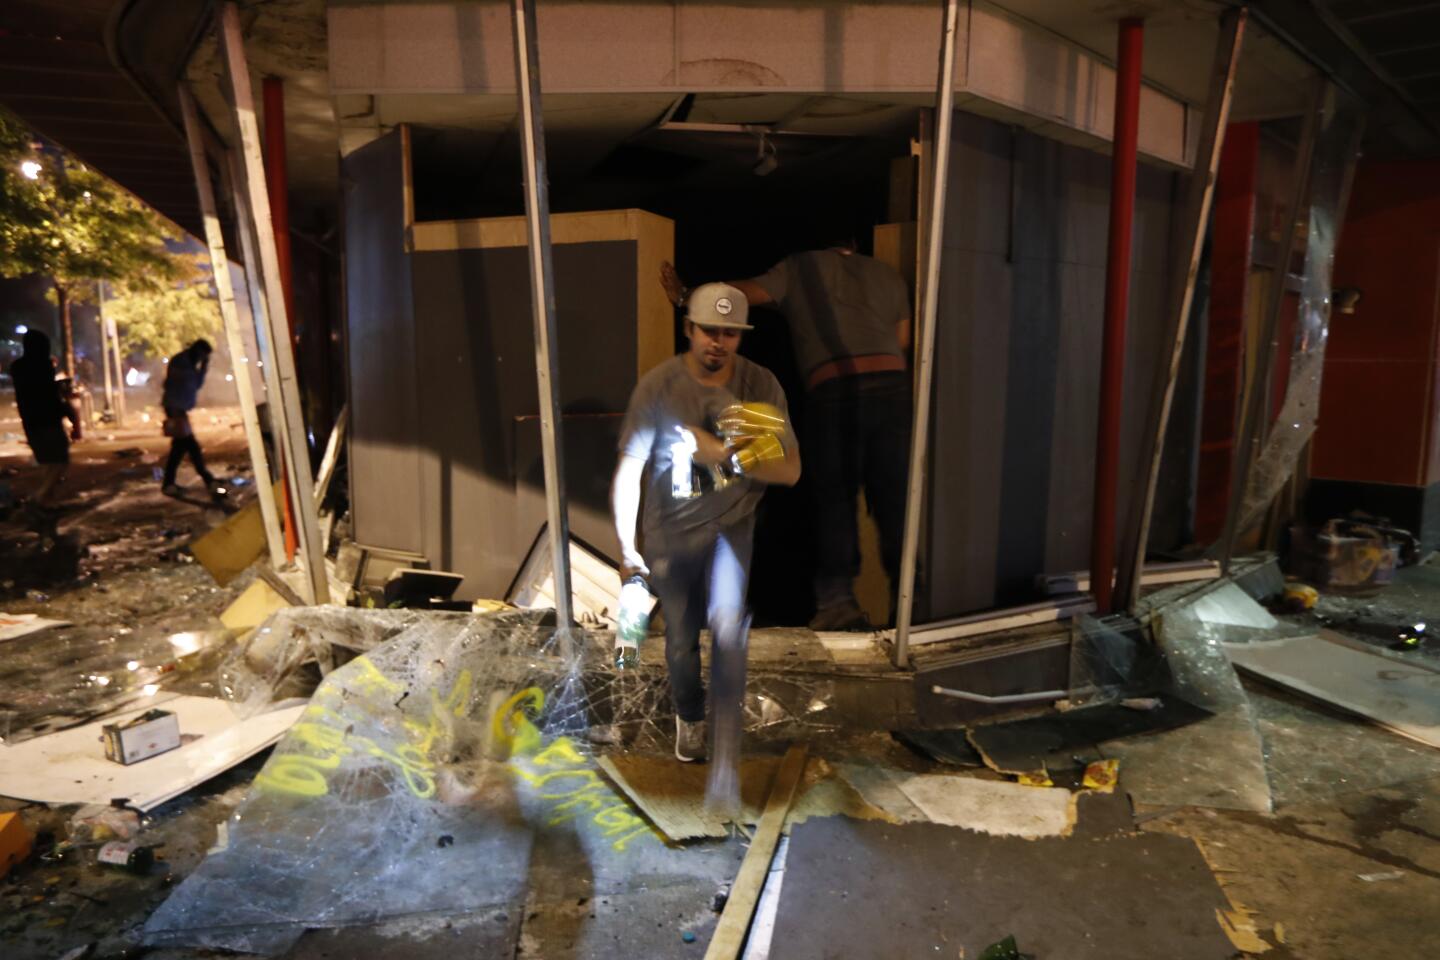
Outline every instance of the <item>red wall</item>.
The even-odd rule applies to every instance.
[[[1242,386],[1246,295],[1251,271],[1259,149],[1259,126],[1255,123],[1237,123],[1228,126],[1216,182],[1211,240],[1211,277],[1200,452],[1197,481],[1196,540],[1202,543],[1217,540],[1223,529],[1232,479],[1235,426]]]
[[[1440,378],[1437,373],[1440,314],[1440,163],[1418,161],[1359,163],[1334,267],[1334,288],[1359,287],[1364,293],[1355,313],[1331,315],[1318,427],[1313,447],[1312,476],[1326,479],[1421,486],[1440,481],[1440,443],[1437,438]]]

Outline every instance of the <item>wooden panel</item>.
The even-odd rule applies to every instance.
[[[635,270],[637,288],[637,374],[642,375],[675,354],[674,320],[675,310],[659,281],[660,263],[675,259],[675,226],[673,220],[638,210],[630,210],[628,226],[637,242]]]

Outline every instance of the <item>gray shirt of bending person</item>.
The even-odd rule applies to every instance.
[[[673,495],[671,446],[680,441],[679,428],[684,424],[715,433],[716,420],[725,408],[737,402],[766,402],[779,408],[789,420],[785,396],[777,380],[768,370],[737,355],[731,380],[723,387],[699,383],[687,370],[682,355],[670,358],[643,376],[632,394],[622,428],[619,450],[623,455],[646,460],[643,521],[644,553],[647,557],[673,555],[703,548],[719,528],[735,525],[751,518],[766,485],[746,477],[718,490],[710,490],[695,498],[677,498]],[[783,442],[787,453],[798,442],[790,429]]]
[[[904,356],[896,335],[897,322],[909,316],[908,292],[903,279],[893,268],[868,256],[829,249],[792,254],[752,281],[762,287],[787,317],[798,368],[806,378],[823,364],[840,358],[879,355]]]

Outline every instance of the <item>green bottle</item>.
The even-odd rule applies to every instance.
[[[615,666],[618,671],[637,667],[639,660],[639,646],[648,632],[650,611],[653,605],[653,598],[643,577],[637,574],[628,578],[623,585],[620,594],[620,601],[616,635]]]

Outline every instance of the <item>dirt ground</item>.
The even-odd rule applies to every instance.
[[[1245,686],[1262,740],[1274,813],[1189,805],[1135,805],[1137,829],[1194,837],[1233,903],[1251,911],[1259,940],[1245,956],[1314,960],[1440,956],[1440,752],[1318,705],[1247,680]],[[225,510],[209,503],[189,471],[191,495],[182,501],[164,497],[153,474],[168,446],[154,419],[120,430],[97,429],[73,450],[74,469],[49,533],[19,509],[0,520],[0,610],[71,620],[76,626],[49,639],[13,641],[0,648],[0,709],[18,701],[39,668],[63,680],[82,665],[90,643],[118,656],[148,633],[207,628],[247,581],[219,588],[183,548],[253,494],[253,483],[238,484]],[[689,880],[654,888],[638,875],[632,888],[601,898],[559,864],[540,871],[526,901],[515,910],[459,915],[417,915],[357,928],[309,932],[288,957],[497,957],[537,958],[702,956],[714,919],[711,903],[744,854],[743,837],[696,847],[696,866]],[[264,753],[151,812],[146,841],[159,844],[160,864],[141,877],[78,859],[33,859],[0,880],[0,955],[9,960],[47,960],[71,956],[184,958],[218,955],[208,952],[138,947],[137,929],[217,842],[217,828],[240,805],[265,758]],[[883,732],[813,742],[811,751],[836,761],[861,759],[919,772],[945,769],[901,746]],[[210,410],[196,417],[199,437],[218,473],[250,480],[238,418],[233,410]],[[1424,567],[1405,569],[1396,585],[1368,603],[1395,618],[1440,614],[1440,575]],[[16,422],[0,420],[0,475],[23,498],[32,480]],[[62,837],[73,809],[0,798],[0,812],[17,810],[46,844]],[[60,576],[34,558],[47,552],[43,540],[69,536],[76,546],[75,568]],[[1356,612],[1352,605],[1329,610],[1334,623]],[[1130,958],[1124,943],[1112,943],[1108,957]]]

